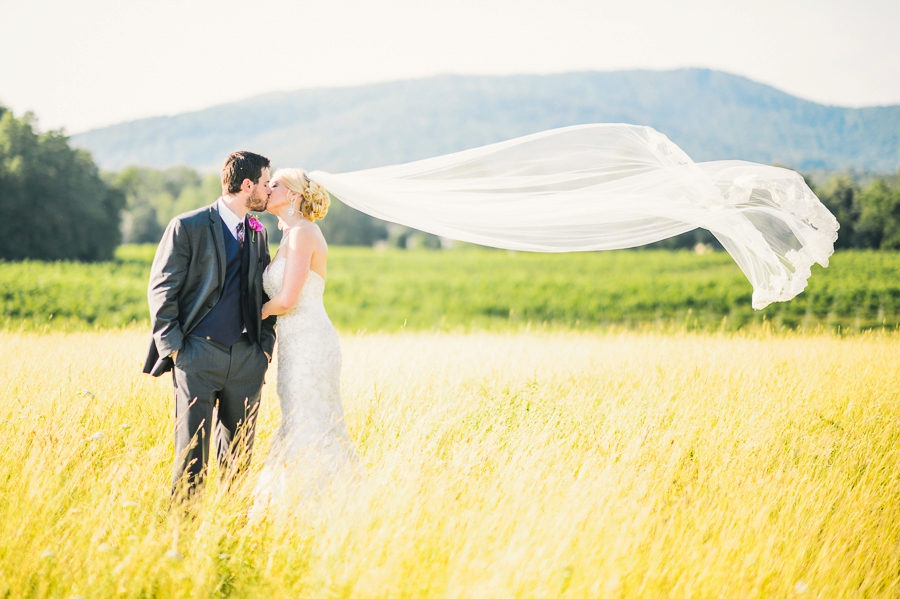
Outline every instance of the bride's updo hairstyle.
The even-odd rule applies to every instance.
[[[309,179],[305,171],[297,168],[283,168],[276,171],[272,178],[279,178],[289,190],[299,195],[299,205],[295,204],[295,208],[306,219],[313,222],[326,216],[330,203],[330,197],[324,187]]]

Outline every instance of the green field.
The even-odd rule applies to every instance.
[[[518,329],[529,327],[587,329],[615,325],[629,328],[731,330],[768,323],[775,328],[854,331],[876,328],[897,328],[900,322],[900,254],[894,252],[848,251],[835,254],[828,269],[814,267],[808,290],[793,300],[756,311],[750,309],[751,286],[730,257],[722,252],[707,254],[646,250],[565,254],[533,254],[470,248],[448,251],[413,251],[334,247],[330,253],[326,305],[334,324],[343,331]],[[122,246],[115,262],[95,264],[21,262],[0,264],[0,324],[7,330],[76,330],[113,328],[147,321],[146,284],[153,246]]]

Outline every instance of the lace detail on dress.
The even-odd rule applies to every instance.
[[[331,482],[342,470],[358,468],[359,459],[349,439],[344,420],[340,387],[341,353],[337,334],[324,309],[323,298],[326,280],[311,270],[296,304],[288,311],[277,318],[278,355],[276,387],[282,414],[282,421],[276,433],[255,492],[254,513],[289,491],[300,498],[313,495]],[[280,257],[270,263],[263,275],[263,287],[271,298],[281,290],[286,260]]]

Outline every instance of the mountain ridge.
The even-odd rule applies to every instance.
[[[91,151],[101,168],[115,170],[133,164],[162,168],[182,164],[203,170],[217,170],[227,154],[235,149],[249,149],[267,155],[276,164],[339,172],[410,161],[487,144],[556,127],[594,122],[627,122],[655,127],[679,145],[695,160],[742,159],[808,170],[862,170],[893,174],[900,163],[900,106],[853,108],[817,104],[740,76],[706,69],[681,69],[670,71],[575,72],[552,75],[471,76],[449,75],[348,87],[273,92],[238,101],[171,116],[152,117],[96,129],[72,136],[73,144]]]

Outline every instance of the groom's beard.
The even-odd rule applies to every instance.
[[[246,205],[249,210],[257,212],[261,212],[265,211],[268,199],[268,194],[264,195],[258,193],[257,193],[256,189],[246,201]]]

